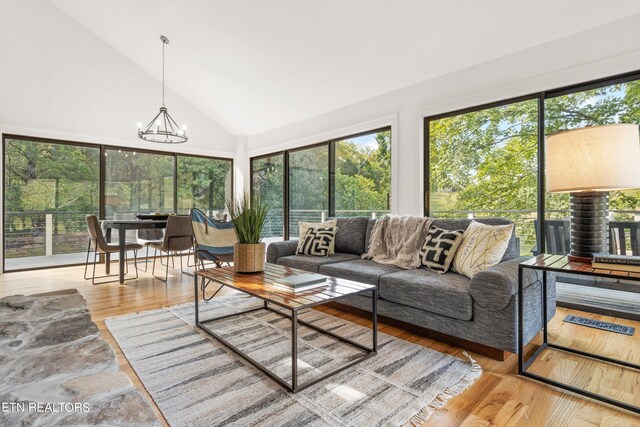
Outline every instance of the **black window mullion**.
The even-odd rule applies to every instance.
[[[545,253],[546,248],[545,233],[542,231],[545,230],[545,208],[546,198],[545,175],[545,93],[541,92],[538,98],[538,148],[537,152],[538,160],[538,174],[537,178],[538,184],[537,192],[538,190],[537,215],[539,232],[537,233],[537,245],[539,249],[538,253]]]
[[[174,163],[173,166],[173,212],[177,214],[178,212],[178,171],[177,173],[178,168],[177,167],[178,157],[177,153],[174,153],[173,156]]]
[[[250,168],[249,181],[250,179],[249,188],[249,194],[250,202],[252,205],[255,198],[254,183],[254,163],[255,159],[251,158],[253,159],[250,159]]]
[[[5,267],[6,249],[5,251],[6,246],[5,242],[6,236],[6,203],[6,187],[7,185],[5,180],[6,178],[6,162],[7,158],[6,149],[6,138],[5,134],[2,134],[2,180],[3,184],[2,193],[2,255],[1,253],[2,261],[2,273],[6,272]]]
[[[423,158],[424,164],[423,173],[424,179],[423,177],[424,195],[423,206],[424,216],[430,216],[430,147],[430,119],[425,118],[424,123],[424,153]]]
[[[329,142],[328,147],[328,217],[335,217],[335,179],[336,155],[335,142]]]
[[[289,150],[283,152],[284,159],[283,157],[283,212],[284,240],[289,240],[290,236],[289,229]]]
[[[99,211],[98,216],[101,220],[105,220],[106,214],[105,194],[106,166],[106,150],[104,145],[100,145],[99,174]]]

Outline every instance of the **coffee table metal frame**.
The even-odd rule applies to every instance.
[[[198,327],[217,340],[258,369],[270,378],[292,393],[296,393],[322,381],[359,363],[377,354],[377,290],[375,286],[371,286],[371,288],[343,295],[315,303],[306,304],[302,307],[293,307],[274,301],[263,295],[259,295],[242,288],[235,287],[227,283],[223,283],[209,276],[201,276],[201,272],[196,271],[194,278],[195,300],[195,323]],[[260,310],[268,310],[291,320],[291,333],[292,379],[291,384],[229,342],[206,325],[222,319],[251,313]],[[371,291],[372,309],[372,346],[368,347],[345,337],[339,335],[298,318],[299,312],[332,301],[351,295],[361,294]],[[364,355],[303,384],[298,384],[298,332],[298,324],[306,326],[319,332],[351,345],[364,351]],[[263,301],[263,306],[200,321],[199,311],[198,276],[205,280],[212,280],[223,286],[227,286]],[[271,306],[277,306],[290,312],[291,314],[276,309]]]

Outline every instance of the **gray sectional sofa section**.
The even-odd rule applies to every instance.
[[[267,262],[376,285],[379,292],[378,311],[379,315],[494,349],[517,353],[518,264],[528,257],[519,257],[519,244],[514,234],[511,238],[506,253],[499,264],[477,274],[471,279],[452,271],[439,275],[425,268],[405,270],[392,266],[382,265],[360,258],[369,244],[369,237],[376,220],[363,217],[337,218],[336,254],[328,257],[315,257],[295,254],[297,240],[271,243],[267,250]],[[542,291],[542,276],[540,272],[524,269],[524,284],[525,342],[529,342],[542,327],[541,305]],[[433,225],[445,229],[465,229],[472,220],[464,219],[436,219]],[[555,313],[555,276],[549,274],[547,282],[548,315],[550,319]],[[356,295],[339,302],[364,310],[371,310],[370,297]],[[511,224],[510,220],[499,218],[476,219],[477,222],[493,225]]]

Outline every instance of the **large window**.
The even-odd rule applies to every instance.
[[[159,154],[118,149],[106,149],[105,154],[105,219],[135,219],[136,213],[152,213],[156,212],[167,213],[174,212],[174,156],[169,154]]]
[[[532,95],[513,101],[506,101],[425,119],[425,204],[425,213],[435,216],[454,217],[502,216],[515,220],[523,256],[544,251],[566,255],[570,251],[569,230],[569,194],[538,193],[545,180],[543,169],[539,169],[538,154],[544,140],[540,134],[550,135],[560,131],[588,126],[615,123],[640,123],[640,81],[637,73]],[[631,234],[640,221],[640,190],[611,192],[610,197],[611,250],[620,253],[634,253]],[[544,221],[538,221],[538,214],[544,210]]]
[[[391,128],[383,128],[310,146],[257,157],[251,159],[252,193],[266,199],[272,206],[267,237],[278,238],[282,236],[286,238],[298,236],[299,221],[320,221],[331,216],[362,216],[375,217],[390,212],[391,188]]]
[[[13,270],[82,262],[87,243],[85,214],[99,214],[99,172],[100,148],[7,137],[4,141],[4,270]]]
[[[211,214],[220,214],[226,210],[226,203],[232,194],[232,174],[231,161],[224,159],[216,159],[200,157],[177,155],[177,202],[178,206],[177,213],[186,215],[193,206]]]
[[[265,238],[268,242],[282,240],[284,237],[284,165],[284,153],[269,155],[253,159],[251,165],[251,182],[253,194],[268,204],[270,208],[265,227]]]
[[[4,245],[3,258],[5,271],[68,265],[84,262],[87,243],[86,214],[100,215],[102,219],[133,219],[137,213],[174,212],[185,214],[193,206],[213,214],[225,210],[225,203],[232,195],[232,160],[152,151],[135,151],[130,149],[10,135],[3,135],[4,171]],[[135,233],[131,233],[130,238],[135,238]]]
[[[516,225],[516,234],[520,237],[522,254],[531,253],[536,244],[534,225],[537,217],[537,195],[538,99],[529,99],[426,120],[428,167],[428,212],[431,216],[443,218],[463,218],[504,217],[512,219]]]

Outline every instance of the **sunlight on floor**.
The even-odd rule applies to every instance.
[[[335,394],[344,400],[348,402],[354,402],[361,399],[368,397],[361,392],[347,385],[341,384],[329,383],[326,387],[330,392]]]

